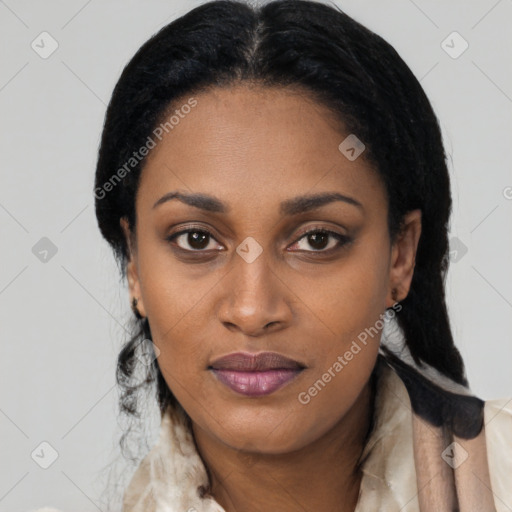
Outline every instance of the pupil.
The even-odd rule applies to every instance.
[[[312,234],[309,235],[309,242],[311,246],[317,249],[321,249],[325,248],[328,244],[328,240],[329,234],[320,232]],[[319,239],[321,239],[321,243],[318,243]]]
[[[188,242],[191,247],[197,249],[201,249],[207,246],[208,244],[208,234],[200,232],[190,232],[188,238]]]

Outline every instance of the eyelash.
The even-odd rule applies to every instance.
[[[303,233],[301,235],[292,245],[294,245],[309,235],[318,233],[330,235],[338,241],[338,244],[335,248],[305,251],[308,253],[329,254],[342,248],[346,245],[351,242],[351,238],[336,232],[318,227],[320,228],[314,228]],[[197,228],[192,227],[182,230],[171,235],[166,238],[167,241],[172,242],[177,238],[182,235],[190,233],[198,233],[205,234],[215,240],[215,238],[211,232],[203,228]],[[205,250],[189,250],[178,246],[179,250],[189,253],[205,253],[209,251]]]

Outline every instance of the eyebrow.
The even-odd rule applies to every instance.
[[[327,192],[317,194],[303,195],[283,201],[280,205],[280,214],[287,216],[295,215],[319,208],[325,205],[338,201],[344,202],[355,206],[364,211],[363,205],[354,198],[335,192]],[[212,196],[200,193],[193,193],[169,192],[155,202],[153,209],[166,202],[176,199],[186,204],[209,212],[218,213],[227,213],[231,211],[231,208],[220,200]]]

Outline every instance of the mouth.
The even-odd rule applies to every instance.
[[[209,367],[218,370],[249,371],[256,371],[300,369],[306,368],[304,364],[276,352],[262,352],[257,354],[244,352],[237,352],[226,355],[211,362]]]
[[[247,396],[260,396],[270,394],[296,378],[306,368],[304,364],[274,352],[266,352],[255,354],[238,352],[227,355],[212,362],[208,368],[220,382],[224,384],[234,391]]]

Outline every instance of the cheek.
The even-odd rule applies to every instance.
[[[387,241],[385,237],[373,237],[367,236],[366,239],[359,239],[346,258],[340,260],[339,264],[335,264],[330,267],[328,273],[303,284],[308,293],[303,293],[304,300],[314,314],[322,321],[319,326],[323,325],[327,328],[326,332],[335,335],[345,343],[356,337],[364,330],[374,325],[380,318],[386,307],[386,300],[389,275],[388,252]]]
[[[163,244],[153,246],[148,243],[139,253],[139,267],[141,291],[147,316],[150,320],[150,324],[153,341],[159,350],[159,365],[169,385],[173,384],[168,379],[182,380],[186,375],[193,375],[192,367],[196,369],[203,362],[207,345],[202,337],[201,322],[205,320],[202,306],[207,298],[207,292],[211,288],[210,279],[194,280],[184,274],[183,265],[177,265]]]
[[[204,299],[209,287],[214,283],[213,277],[199,278],[193,273],[196,267],[178,262],[165,241],[159,239],[154,235],[148,234],[140,237],[139,248],[139,274],[141,290],[147,315],[151,320],[151,328],[153,337],[164,341],[168,338],[172,339],[183,324],[192,321],[189,317],[194,315],[195,311]]]

